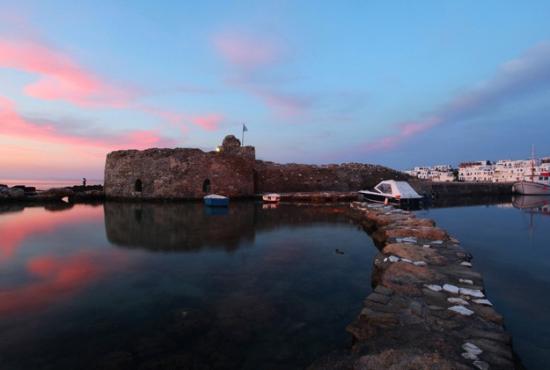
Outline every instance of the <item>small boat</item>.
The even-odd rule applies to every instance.
[[[270,194],[265,194],[262,196],[262,200],[265,202],[270,203],[276,203],[280,201],[280,194],[274,193],[268,193]]]
[[[364,200],[377,203],[392,204],[403,206],[418,207],[423,197],[414,190],[409,183],[405,181],[385,180],[376,185],[373,190],[364,190],[358,191]]]
[[[513,184],[512,191],[523,195],[550,195],[550,172],[546,172],[542,171],[537,176],[535,169],[535,165],[537,161],[535,157],[534,145],[532,149],[531,170],[531,174],[529,177],[525,177],[523,181],[520,181]]]
[[[550,195],[550,173],[543,172],[538,176],[533,176],[528,180],[521,181],[514,183],[512,188],[513,192],[518,193],[524,195]]]
[[[215,194],[211,194],[203,197],[204,202],[206,206],[213,207],[227,207],[229,204],[229,198],[224,196]]]

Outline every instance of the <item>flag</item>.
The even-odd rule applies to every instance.
[[[243,132],[247,132],[248,130],[245,124],[243,124]]]

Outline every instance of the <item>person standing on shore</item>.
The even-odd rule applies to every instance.
[[[85,177],[82,179],[82,183],[83,187],[86,187],[87,179]]]

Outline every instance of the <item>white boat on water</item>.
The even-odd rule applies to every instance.
[[[532,149],[531,170],[531,175],[525,177],[523,181],[519,181],[513,184],[512,191],[523,195],[550,195],[550,171],[546,168],[543,170],[542,168],[537,175],[535,167],[536,162],[534,145]]]
[[[358,191],[364,200],[377,203],[402,205],[411,206],[418,206],[423,197],[414,190],[409,183],[405,181],[385,180],[376,185],[373,190],[364,190]]]
[[[512,188],[513,192],[518,193],[524,195],[550,195],[550,173],[542,173],[538,176],[533,176],[528,180],[526,180],[514,183]]]
[[[280,201],[280,194],[274,193],[268,193],[270,194],[265,194],[262,196],[262,200],[265,202],[270,203],[276,203]]]
[[[513,187],[513,191],[520,194],[525,195],[550,195],[550,183],[546,182],[546,183],[527,181],[522,181],[514,183]]]

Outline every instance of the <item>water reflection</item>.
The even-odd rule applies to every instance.
[[[370,286],[370,267],[376,250],[367,235],[350,223],[344,215],[346,207],[281,205],[271,210],[250,202],[233,202],[225,214],[210,214],[200,203],[158,204],[107,203],[98,207],[79,205],[63,210],[50,211],[40,207],[4,209],[0,216],[0,249],[2,253],[0,281],[0,354],[4,369],[210,369],[303,369],[320,355],[349,345],[350,338],[344,329],[359,311]],[[346,253],[336,255],[336,247]]]
[[[0,262],[6,261],[13,257],[17,250],[25,240],[31,237],[54,232],[60,228],[72,224],[78,224],[92,220],[101,220],[102,217],[101,208],[88,206],[82,207],[78,207],[71,212],[58,212],[60,209],[50,204],[44,207],[38,206],[25,208],[24,206],[16,205],[5,206],[0,209],[0,216],[7,213],[9,216],[0,217]],[[64,208],[61,210],[65,211],[71,208]],[[52,207],[55,212],[51,212]]]
[[[528,196],[516,196],[502,204],[434,209],[418,212],[422,215],[434,219],[438,224],[460,240],[462,244],[474,257],[474,267],[483,274],[487,295],[504,317],[507,329],[513,335],[514,349],[527,369],[547,369],[550,361],[550,299],[548,295],[548,287],[550,283],[550,220],[548,216],[548,197]]]
[[[217,248],[223,247],[227,250],[235,250],[241,241],[253,242],[254,238],[254,228],[256,207],[250,202],[234,203],[222,213],[212,213],[212,208],[199,203],[173,203],[165,204],[143,203],[106,203],[104,207],[105,215],[105,227],[108,240],[115,245],[126,247],[140,247],[155,251],[188,251],[197,250],[207,245]]]
[[[514,207],[525,211],[529,213],[536,213],[550,215],[550,196],[513,196],[512,203]]]
[[[236,249],[240,244],[253,242],[256,232],[284,226],[307,226],[319,223],[349,222],[343,214],[344,210],[341,206],[328,206],[324,205],[306,206],[284,205],[266,208],[262,205],[252,202],[233,202],[229,208],[218,208],[206,207],[201,203],[171,203],[167,204],[145,203],[127,203],[111,202],[104,205],[105,215],[105,227],[108,240],[113,244],[124,247],[139,247],[154,251],[194,251],[207,246],[211,248],[223,248],[229,251]]]

